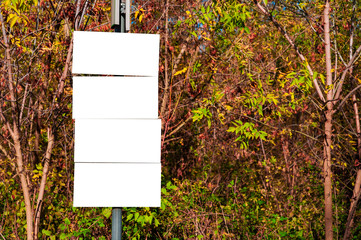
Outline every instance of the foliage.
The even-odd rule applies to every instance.
[[[259,1],[260,6],[269,11],[271,16],[265,16],[254,1],[230,1],[151,0],[147,1],[132,1],[132,33],[157,33],[161,35],[161,47],[159,73],[159,108],[162,121],[162,203],[160,208],[123,208],[123,238],[128,239],[321,239],[325,237],[323,202],[324,123],[327,104],[317,97],[313,82],[318,81],[323,95],[337,89],[349,58],[351,33],[354,33],[353,53],[360,44],[360,29],[351,26],[360,20],[360,6],[351,2],[331,2],[334,84],[327,85],[326,80],[322,14],[324,1]],[[41,200],[38,239],[110,239],[111,208],[72,208],[73,174],[73,123],[71,115],[72,83],[67,59],[73,30],[109,31],[110,1],[63,1],[5,0],[0,3],[4,29],[8,40],[8,49],[3,36],[0,54],[2,58],[0,104],[0,236],[6,239],[27,239],[27,209],[21,177],[23,173],[29,188],[31,211],[36,215],[37,199]],[[334,99],[332,161],[334,231],[340,239],[345,230],[353,189],[359,169],[357,122],[352,105],[359,102],[359,60],[353,63],[353,72],[345,77],[340,98]],[[16,143],[7,124],[19,126],[21,156],[23,156],[24,171],[19,171]],[[361,235],[360,226],[353,224],[353,239],[359,239]],[[43,176],[46,180],[44,198],[39,198]],[[46,155],[53,135],[54,141],[50,158]],[[12,74],[8,73],[7,52],[9,52]],[[357,207],[354,222],[360,221],[361,213]],[[284,33],[289,35],[297,48],[291,46]],[[354,90],[356,101],[346,94]],[[9,88],[10,76],[13,80],[14,91]],[[300,59],[296,51],[301,51],[306,60]],[[277,22],[283,31],[279,30],[272,20]]]

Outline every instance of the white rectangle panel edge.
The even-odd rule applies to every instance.
[[[129,162],[159,163],[161,156],[161,119],[75,119],[75,139],[74,162],[120,162],[131,163]]]
[[[117,75],[152,76],[158,77],[159,49],[160,38],[158,34],[137,34],[125,33],[103,32],[97,32],[75,31],[74,36],[73,58],[72,73],[79,74]]]
[[[158,118],[158,79],[155,77],[73,77],[73,118],[154,118]]]
[[[115,163],[75,163],[74,184],[74,193],[73,206],[76,207],[160,207],[161,203],[161,163],[149,164],[137,164]]]

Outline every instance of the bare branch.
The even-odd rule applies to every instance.
[[[361,88],[361,85],[358,86],[348,93],[346,96],[339,105],[336,110],[334,110],[335,112],[339,110],[340,110],[340,109],[349,97],[356,91],[360,88]]]
[[[192,116],[189,116],[187,119],[182,121],[172,132],[168,134],[165,138],[167,138],[179,131],[188,121],[192,119]]]
[[[335,90],[336,90],[336,93],[334,97],[332,98],[338,100],[340,96],[342,89],[343,84],[348,71],[351,69],[355,61],[359,56],[361,51],[361,45],[360,45],[351,58],[342,74],[340,81],[338,85]]]
[[[284,36],[289,43],[294,49],[301,60],[302,61],[306,63],[306,66],[310,74],[313,79],[313,83],[317,93],[321,100],[321,101],[325,102],[325,98],[324,97],[321,89],[316,78],[313,78],[314,75],[311,67],[308,63],[303,55],[299,50],[297,46],[291,38],[283,27],[273,18],[272,14],[267,11],[257,0],[254,0],[254,2],[260,11],[265,15],[269,17],[269,18],[276,27]]]
[[[22,117],[25,105],[26,97],[27,96],[28,84],[26,84],[24,95],[22,105],[20,114],[19,118],[19,122],[21,122]]]
[[[15,92],[13,84],[13,77],[10,52],[10,47],[8,42],[8,38],[5,29],[5,25],[1,11],[0,12],[0,20],[2,24],[2,30],[4,41],[6,47],[5,52],[5,62],[7,69],[8,86],[10,91],[11,106],[12,114],[12,119],[13,129],[11,129],[10,123],[6,119],[1,110],[2,117],[5,122],[8,129],[11,134],[14,144],[16,155],[16,168],[18,173],[20,177],[21,185],[23,193],[26,212],[27,232],[27,240],[33,240],[33,214],[30,196],[29,187],[26,171],[24,169],[24,164],[23,155],[21,147],[20,136],[20,132],[18,126],[18,121],[16,113],[16,105]]]
[[[34,236],[38,235],[39,226],[40,222],[40,218],[42,206],[47,178],[49,170],[51,156],[54,145],[54,135],[51,128],[48,128],[48,142],[47,149],[45,154],[44,161],[43,173],[41,179],[39,191],[38,195],[37,204],[35,210],[35,222],[34,227],[35,231],[34,232]]]
[[[0,144],[0,149],[4,154],[6,158],[11,159],[11,158],[5,148]]]
[[[345,240],[349,239],[347,237],[350,233],[349,234],[350,228],[347,226],[350,226],[353,219],[354,214],[356,210],[357,204],[358,200],[359,201],[361,194],[361,190],[358,190],[358,194],[355,196],[354,201],[355,205],[354,203],[353,206],[351,208],[348,216],[346,226],[349,228],[347,228],[343,239]]]
[[[164,70],[165,74],[164,81],[164,92],[161,106],[160,113],[160,117],[163,118],[162,125],[162,129],[164,129],[164,114],[169,93],[169,85],[168,66],[168,57],[167,59],[168,49],[167,45],[168,43],[168,18],[169,6],[169,2],[168,0],[166,1],[165,24],[165,30],[166,28],[165,35],[165,40],[164,44],[165,48]]]

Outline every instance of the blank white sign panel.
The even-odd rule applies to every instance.
[[[73,119],[82,118],[158,118],[158,79],[155,77],[73,77]]]
[[[115,163],[75,163],[74,186],[74,197],[73,206],[76,207],[160,207],[161,201],[161,163],[149,164],[137,164]]]
[[[156,119],[75,119],[75,145],[74,162],[122,162],[159,163],[161,151],[161,119]]]
[[[137,34],[125,33],[103,32],[95,32],[75,31],[74,36],[73,61],[72,72],[80,74],[122,75],[149,76],[158,76],[159,48],[159,35],[155,34]]]

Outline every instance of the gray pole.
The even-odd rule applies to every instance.
[[[113,207],[112,210],[112,240],[121,240],[122,238],[122,212],[120,207]]]
[[[126,24],[129,23],[130,25],[130,19],[126,20],[126,18],[130,18],[130,14],[130,10],[128,10],[128,14],[129,16],[126,16],[127,12],[126,8],[130,8],[130,1],[128,0],[112,0],[112,14],[111,18],[112,22],[112,28],[113,28],[115,32],[119,32],[124,33],[126,32]]]
[[[121,240],[122,238],[122,211],[120,207],[113,207],[112,210],[112,240]],[[112,9],[112,14],[115,13],[114,10],[118,12],[119,14],[119,25],[116,24],[114,27],[115,32],[119,32],[124,33],[126,32],[126,7],[125,0],[115,0],[120,2],[114,3],[114,7],[118,7],[119,5],[119,9]],[[115,16],[114,19],[116,18]]]
[[[127,22],[126,18],[130,18],[130,9],[125,9],[127,8],[125,7],[130,8],[130,1],[128,0],[126,5],[126,0],[115,0],[116,2],[112,1],[112,8],[114,7],[116,9],[112,9],[112,15],[115,14],[112,17],[112,25],[114,21],[115,23],[113,27],[115,32],[119,32],[124,33],[126,32],[126,22]],[[112,240],[122,240],[122,209],[119,207],[113,207],[112,212]],[[119,26],[116,22],[118,18],[119,16]],[[128,17],[126,13],[128,11]],[[128,19],[128,20],[130,24],[130,19]]]
[[[126,31],[126,27],[125,29],[126,23],[126,5],[125,0],[123,0],[121,1],[120,12],[120,31],[123,33],[127,32]]]

